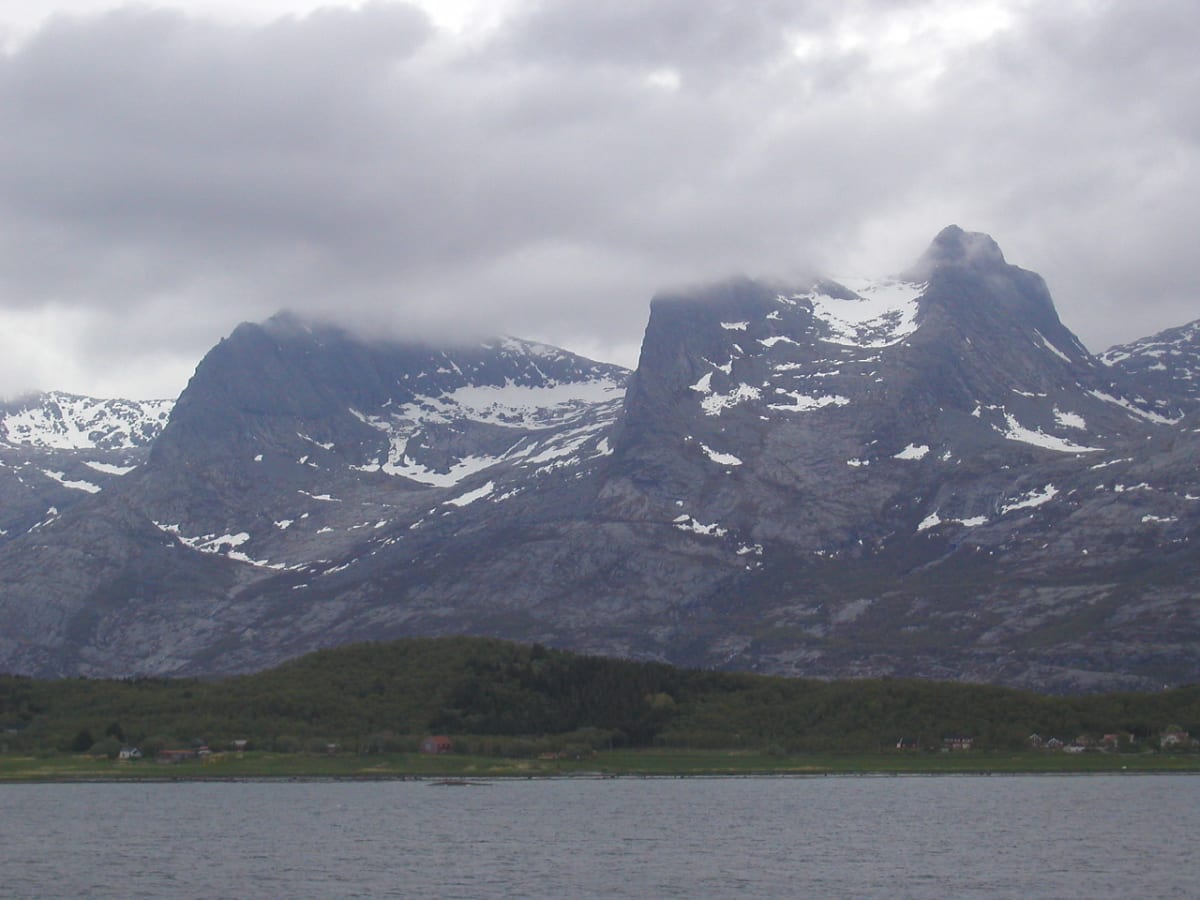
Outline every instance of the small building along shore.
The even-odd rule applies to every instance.
[[[432,755],[450,753],[454,752],[454,748],[453,743],[449,737],[443,735],[427,736],[421,741],[420,748],[420,753]]]

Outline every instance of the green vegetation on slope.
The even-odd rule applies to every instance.
[[[932,750],[948,735],[970,735],[980,750],[1009,751],[1025,748],[1032,732],[1069,741],[1080,735],[1125,734],[1126,749],[1149,749],[1167,728],[1200,732],[1200,687],[1154,693],[1052,697],[1011,689],[953,683],[890,679],[830,682],[679,669],[662,664],[605,659],[486,639],[440,638],[365,644],[317,652],[265,672],[216,681],[166,679],[38,681],[20,677],[0,676],[0,749],[10,753],[92,752],[113,755],[122,744],[136,744],[146,753],[204,743],[217,750],[244,739],[253,750],[281,752],[323,752],[330,742],[357,754],[414,752],[422,735],[451,734],[459,751],[513,757],[627,747],[746,750],[777,755],[800,752],[879,752],[904,737]]]

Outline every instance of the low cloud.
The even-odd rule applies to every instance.
[[[174,393],[208,346],[242,320],[265,318],[282,307],[406,337],[471,331],[514,333],[633,363],[651,295],[661,286],[745,273],[787,278],[809,271],[883,273],[902,269],[949,222],[993,234],[1010,261],[1045,274],[1065,320],[1094,350],[1196,317],[1200,66],[1187,39],[1200,23],[1194,4],[1079,3],[1064,11],[1027,3],[853,2],[845,5],[671,0],[586,5],[558,0],[518,6],[492,30],[469,40],[437,28],[420,9],[397,2],[327,10],[261,25],[233,25],[177,12],[130,7],[102,15],[54,18],[0,60],[0,291],[1,351],[22,365],[0,365],[0,392],[35,386],[148,395]],[[28,323],[54,321],[58,340]]]

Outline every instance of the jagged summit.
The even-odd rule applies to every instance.
[[[998,335],[1007,341],[1013,329],[1032,330],[1076,361],[1089,357],[1085,348],[1061,323],[1047,287],[1039,275],[1009,264],[999,246],[989,235],[950,225],[938,234],[916,263],[896,276],[882,278],[820,277],[804,284],[787,286],[740,277],[709,285],[661,293],[651,301],[651,327],[695,338],[696,323],[719,313],[726,321],[766,317],[777,322],[781,335],[788,330],[785,321],[796,317],[778,308],[781,299],[811,316],[808,333],[819,341],[864,347],[892,345],[912,334],[922,324],[942,318],[967,339],[986,342]]]
[[[326,331],[341,333],[345,330],[330,323],[319,321],[302,315],[284,307],[261,323],[242,322],[237,329],[259,329],[273,336],[280,338],[293,337],[318,331]]]
[[[666,296],[653,306],[638,370],[632,379],[614,448],[629,480],[626,490],[609,490],[616,510],[658,509],[665,518],[683,495],[692,501],[678,510],[753,545],[781,539],[803,553],[879,553],[899,534],[937,530],[958,539],[1004,517],[996,513],[1019,501],[1020,494],[1004,471],[1020,471],[1035,462],[1107,453],[1148,422],[1162,423],[1164,417],[1111,387],[1111,376],[1061,323],[1040,277],[1007,263],[991,238],[952,227],[941,232],[927,255],[927,280],[825,280],[788,292],[753,282],[727,282],[700,293],[701,301]]]
[[[976,342],[1001,341],[1012,345],[1019,333],[1033,336],[1035,341],[1045,340],[1060,350],[1073,362],[1082,363],[1091,358],[1086,349],[1062,323],[1044,280],[1037,274],[1008,263],[997,243],[988,234],[966,231],[952,224],[940,232],[920,259],[900,276],[904,280],[924,283],[926,287],[921,303],[923,320],[942,315],[963,335]]]
[[[991,236],[981,232],[969,232],[956,225],[949,225],[940,232],[917,262],[901,276],[907,280],[924,281],[939,267],[957,265],[978,268],[991,268],[1007,265],[1003,252]]]
[[[266,430],[277,432],[272,450],[294,445],[296,432],[338,447],[337,454],[350,465],[370,465],[392,453],[381,442],[388,421],[445,425],[461,417],[485,425],[490,415],[498,426],[531,418],[535,409],[545,416],[595,401],[618,400],[629,372],[621,367],[593,361],[549,345],[503,337],[441,346],[421,341],[364,340],[335,326],[317,324],[287,312],[261,323],[244,323],[205,356],[180,400],[173,424],[154,449],[153,461],[166,454],[209,455],[220,465],[231,446],[242,445],[251,456],[263,442]]]

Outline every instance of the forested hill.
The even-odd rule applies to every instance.
[[[873,750],[894,746],[902,736],[931,749],[949,735],[970,736],[980,748],[1024,748],[1031,733],[1071,740],[1081,735],[1125,734],[1132,744],[1156,747],[1159,734],[1168,729],[1200,732],[1200,686],[1160,692],[1053,697],[1013,689],[916,680],[819,681],[684,669],[663,664],[601,658],[488,639],[432,638],[355,645],[313,653],[266,672],[212,681],[166,679],[45,681],[13,676],[0,676],[0,744],[11,752],[41,750],[112,752],[114,743],[138,744],[144,751],[203,743],[217,749],[241,739],[260,749],[305,750],[333,744],[360,752],[413,750],[423,734],[447,734],[472,751],[498,754],[532,752],[550,747],[661,746],[804,750]]]

